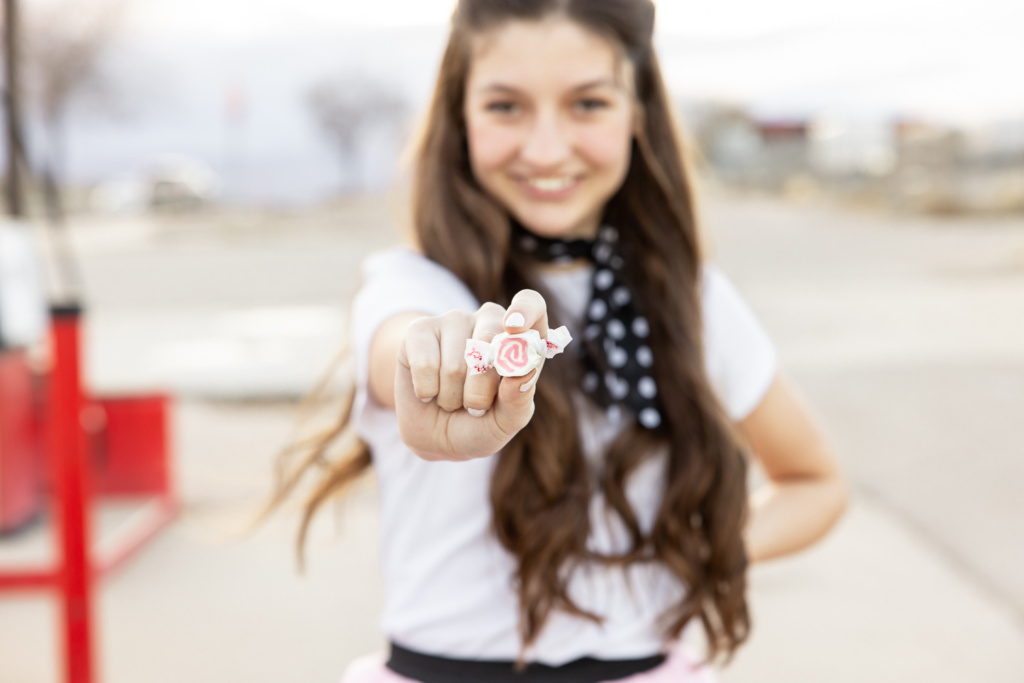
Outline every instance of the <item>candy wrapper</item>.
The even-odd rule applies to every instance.
[[[549,331],[547,340],[541,339],[539,332],[532,330],[518,334],[503,333],[496,335],[490,343],[472,339],[467,340],[465,355],[470,375],[486,373],[493,366],[499,375],[505,377],[519,377],[527,374],[540,365],[541,361],[561,353],[572,339],[566,327],[563,326]]]

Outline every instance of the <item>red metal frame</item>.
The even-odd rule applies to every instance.
[[[42,503],[42,497],[38,481],[40,477],[40,412],[36,399],[37,393],[27,354],[21,350],[0,351],[0,533],[16,534],[22,529],[32,526],[39,516]]]
[[[92,683],[96,681],[95,648],[93,610],[96,581],[121,566],[150,539],[172,520],[180,510],[180,502],[169,480],[162,491],[120,529],[118,535],[97,549],[93,549],[91,509],[93,501],[88,447],[82,422],[86,403],[81,384],[80,351],[80,309],[76,307],[54,308],[51,332],[51,343],[54,361],[51,377],[46,451],[52,488],[53,518],[57,526],[58,559],[54,568],[0,571],[0,590],[56,590],[60,593],[62,608],[62,637],[65,655],[64,680],[68,683]]]

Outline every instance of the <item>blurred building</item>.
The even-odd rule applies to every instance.
[[[1024,118],[961,129],[918,120],[895,120],[827,114],[801,119],[760,119],[738,104],[684,103],[684,116],[715,179],[732,188],[772,192],[798,198],[826,196],[845,201],[886,206],[900,210],[935,212],[1024,210]]]
[[[716,179],[731,187],[749,190],[764,190],[783,193],[805,183],[810,171],[811,156],[809,134],[810,122],[798,119],[782,120],[762,120],[755,117],[740,105],[710,102],[688,102],[683,104],[683,115],[696,141],[701,154]]]

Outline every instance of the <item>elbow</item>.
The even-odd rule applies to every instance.
[[[830,492],[829,501],[829,520],[828,529],[834,527],[847,511],[850,501],[850,493],[847,480],[840,471],[830,477],[829,488]]]
[[[850,503],[850,492],[848,480],[838,460],[832,452],[825,450],[822,454],[822,460],[829,465],[820,469],[816,477],[818,489],[820,518],[822,525],[822,534],[828,533],[837,525],[847,511]]]

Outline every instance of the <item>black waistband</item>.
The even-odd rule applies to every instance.
[[[391,654],[386,666],[396,673],[423,683],[594,683],[617,680],[654,669],[665,661],[665,655],[660,654],[640,659],[620,660],[605,660],[586,657],[557,667],[536,663],[529,663],[523,672],[516,672],[513,661],[475,660],[454,659],[415,652],[391,642]]]

